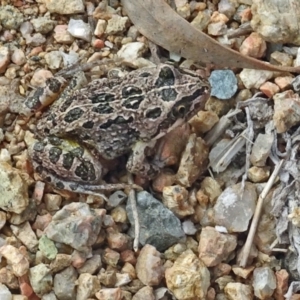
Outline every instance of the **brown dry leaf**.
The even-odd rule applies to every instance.
[[[300,67],[284,67],[267,64],[261,61],[248,57],[242,55],[238,52],[223,46],[216,41],[194,27],[179,15],[163,0],[121,0],[124,9],[133,23],[141,33],[154,43],[172,52],[179,54],[185,58],[210,64],[213,64],[219,67],[232,67],[255,69],[260,69],[274,71],[285,71],[289,72],[300,73]]]

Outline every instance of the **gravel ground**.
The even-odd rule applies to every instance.
[[[0,14],[0,251],[1,258],[0,279],[0,299],[10,300],[41,299],[45,300],[98,299],[104,300],[173,299],[183,300],[212,299],[300,299],[299,251],[298,156],[298,126],[300,119],[299,77],[291,73],[235,68],[223,70],[210,66],[200,68],[201,64],[155,47],[137,30],[118,1],[49,0],[31,1],[1,1]],[[55,75],[64,85],[79,70],[85,70],[88,82],[100,77],[126,76],[131,70],[155,66],[158,58],[162,62],[170,60],[181,68],[190,68],[200,76],[207,75],[211,88],[211,95],[203,109],[187,123],[170,132],[159,141],[150,156],[164,167],[157,177],[150,181],[138,176],[134,176],[134,183],[143,187],[144,191],[134,192],[127,186],[131,179],[125,172],[126,156],[117,162],[109,161],[110,170],[104,179],[109,183],[120,183],[128,187],[100,195],[90,195],[57,189],[43,181],[34,169],[28,151],[34,140],[33,134],[42,112],[33,112],[24,105],[30,97],[41,96],[53,88],[50,83]],[[276,1],[242,0],[198,1],[174,0],[169,2],[174,10],[196,28],[206,33],[223,45],[251,57],[287,67],[300,66],[297,2],[291,10],[278,12]],[[135,239],[139,228],[139,241]]]

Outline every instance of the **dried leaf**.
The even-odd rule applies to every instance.
[[[284,67],[271,65],[255,59],[241,55],[240,53],[223,46],[216,41],[194,27],[179,15],[163,0],[121,0],[122,4],[126,12],[133,23],[141,33],[154,43],[170,51],[178,54],[186,58],[207,63],[212,63],[220,67],[233,67],[255,69],[260,69],[272,71],[282,71],[300,73],[300,67]]]

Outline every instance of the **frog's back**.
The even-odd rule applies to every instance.
[[[63,100],[59,106],[54,106],[40,122],[42,131],[47,131],[48,135],[73,138],[95,149],[106,158],[115,158],[129,151],[137,141],[142,140],[146,142],[164,134],[179,120],[183,120],[195,114],[198,110],[203,108],[209,93],[208,83],[198,76],[184,73],[170,65],[161,65],[157,67],[140,69],[131,72],[123,78],[103,79],[94,80],[84,88],[74,92],[67,100]]]

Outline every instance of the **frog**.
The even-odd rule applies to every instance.
[[[51,96],[61,94],[43,113],[37,123],[35,132],[36,140],[28,149],[34,170],[46,182],[50,183],[56,188],[80,193],[97,195],[99,191],[122,188],[123,184],[113,184],[103,183],[103,177],[108,171],[113,161],[121,156],[128,155],[126,167],[128,172],[150,179],[154,178],[160,171],[160,167],[151,162],[146,155],[147,149],[155,147],[156,142],[169,132],[186,122],[198,112],[203,109],[210,95],[210,86],[206,78],[191,70],[181,69],[169,64],[163,63],[156,66],[141,68],[130,72],[122,77],[93,79],[90,83],[78,84],[79,80],[75,77],[65,89],[65,81],[57,78],[54,84],[50,84]],[[38,100],[44,97],[43,91],[38,91],[38,97],[32,97],[25,101],[26,108],[32,111],[41,105]]]

